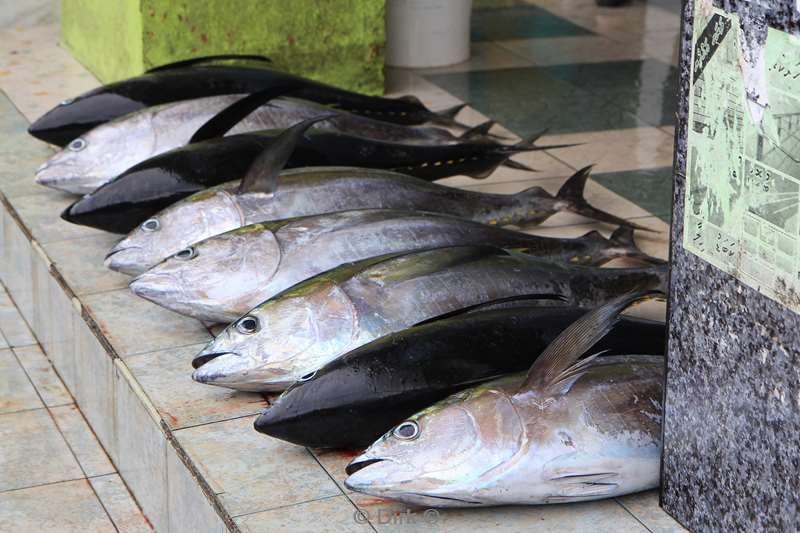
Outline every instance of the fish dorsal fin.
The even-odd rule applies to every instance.
[[[296,81],[291,80],[251,94],[238,100],[215,115],[199,128],[190,139],[189,143],[195,143],[222,136],[247,116],[270,100],[289,93],[297,89],[300,84]]]
[[[145,72],[152,73],[192,66],[199,64],[225,60],[240,60],[257,61],[270,63],[271,59],[261,55],[248,55],[224,54],[222,55],[217,55],[198,57],[182,60],[161,65],[149,69]]]
[[[259,192],[273,194],[277,187],[278,176],[291,156],[298,142],[309,127],[315,123],[330,118],[335,115],[321,115],[298,123],[286,129],[271,141],[264,150],[255,158],[241,182],[237,191],[238,194]]]
[[[661,292],[652,290],[636,289],[618,297],[587,313],[564,330],[539,356],[531,367],[519,391],[520,394],[535,393],[536,395],[551,396],[566,393],[599,353],[580,360],[578,359],[608,333],[618,321],[621,311],[637,301],[650,297]]]

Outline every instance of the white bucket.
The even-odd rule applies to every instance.
[[[386,64],[390,66],[422,68],[444,66],[458,63],[468,60],[470,53],[470,19],[472,0],[386,0]]]

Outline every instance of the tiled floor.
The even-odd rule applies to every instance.
[[[575,148],[522,154],[516,159],[539,170],[534,174],[502,167],[485,181],[455,176],[441,183],[491,192],[515,193],[537,184],[553,192],[575,169],[595,163],[594,179],[587,184],[587,198],[602,208],[658,231],[636,236],[645,252],[666,257],[670,214],[676,47],[679,24],[679,0],[636,1],[620,9],[598,9],[592,0],[475,0],[472,59],[459,65],[425,70],[387,69],[387,86],[391,94],[414,93],[435,110],[466,101],[472,104],[458,118],[473,125],[490,117],[502,124],[496,131],[524,136],[549,127],[542,143],[582,143]],[[435,529],[443,532],[470,529],[524,530],[534,526],[543,531],[676,531],[681,529],[657,507],[657,492],[586,504],[444,512],[431,524],[390,520],[406,512],[405,507],[343,491],[341,482],[348,455],[336,452],[318,453],[265,438],[251,430],[252,418],[264,401],[261,397],[205,388],[187,379],[186,358],[208,334],[201,326],[135,298],[125,289],[126,278],[101,268],[99,258],[115,237],[54,222],[53,211],[70,200],[51,191],[34,190],[26,177],[18,184],[5,184],[4,192],[16,191],[15,206],[88,313],[101,327],[120,358],[115,364],[142,388],[161,420],[191,459],[241,531],[319,530],[322,524],[330,531]],[[0,475],[0,531],[138,531],[150,528],[79,410],[4,291],[0,295]],[[35,119],[55,102],[95,86],[93,77],[56,44],[57,22],[52,0],[36,0],[0,14],[0,89],[29,121]],[[610,227],[561,213],[535,231],[544,235],[576,236],[593,228],[608,232]],[[24,154],[12,149],[17,167],[34,169],[45,148],[36,145]],[[141,453],[122,442],[108,452],[122,461]],[[169,496],[170,513],[203,522]],[[170,452],[158,459],[161,475],[180,463]],[[641,307],[639,315],[663,316],[663,306],[656,304]],[[150,472],[120,469],[137,485]],[[354,510],[367,514],[371,524],[356,524]],[[98,436],[111,432],[101,418],[96,425]],[[0,133],[22,125],[0,121]],[[63,376],[66,383],[79,382],[87,376]],[[142,411],[143,424],[152,423]]]
[[[114,531],[146,532],[152,530],[133,499],[66,388],[37,343],[4,288],[0,287],[0,409],[0,531],[57,531],[61,532]]]

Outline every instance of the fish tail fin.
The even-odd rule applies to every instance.
[[[649,255],[645,253],[637,246],[634,236],[634,228],[627,226],[619,226],[610,236],[608,240],[612,245],[614,250],[620,255],[638,260],[648,264],[659,265],[667,264],[667,261]]]
[[[500,141],[508,140],[508,137],[496,134],[490,132],[490,129],[497,123],[493,120],[488,120],[466,130],[458,136],[459,139],[467,141],[495,140]]]
[[[510,152],[517,153],[529,151],[535,151],[579,146],[581,143],[556,144],[554,145],[539,145],[535,143],[548,132],[548,129],[544,129],[529,136],[512,145],[503,146],[504,149]]]
[[[538,172],[537,170],[524,164],[518,162],[511,159],[507,159],[500,164],[513,169],[534,172]]]
[[[654,230],[626,220],[601,210],[588,203],[584,196],[584,191],[586,183],[591,173],[592,165],[589,165],[575,172],[561,187],[556,195],[556,200],[560,201],[560,207],[565,210],[599,221],[621,226],[647,231],[653,232]]]
[[[442,126],[456,128],[462,130],[468,130],[472,128],[468,125],[456,120],[455,119],[459,112],[469,105],[469,103],[463,103],[442,110],[437,112],[431,111],[428,122]]]
[[[470,128],[464,131],[458,138],[466,140],[488,136],[490,129],[497,123],[493,120],[488,120]]]
[[[649,255],[640,250],[634,241],[634,229],[629,227],[621,226],[613,232],[609,238],[605,238],[601,233],[595,230],[586,233],[579,238],[591,246],[595,251],[590,253],[590,264],[598,266],[620,257],[628,257],[650,265],[665,265],[666,261]]]

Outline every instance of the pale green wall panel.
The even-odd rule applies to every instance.
[[[142,55],[142,22],[138,0],[61,0],[61,19],[62,41],[75,57],[100,79],[105,82],[113,81],[134,75],[143,71]]]
[[[373,94],[383,92],[384,0],[206,0],[184,1],[162,0],[62,0],[62,39],[78,59],[104,81],[116,80],[140,72],[144,69],[179,59],[224,53],[255,53],[269,56],[276,68],[347,88]]]

